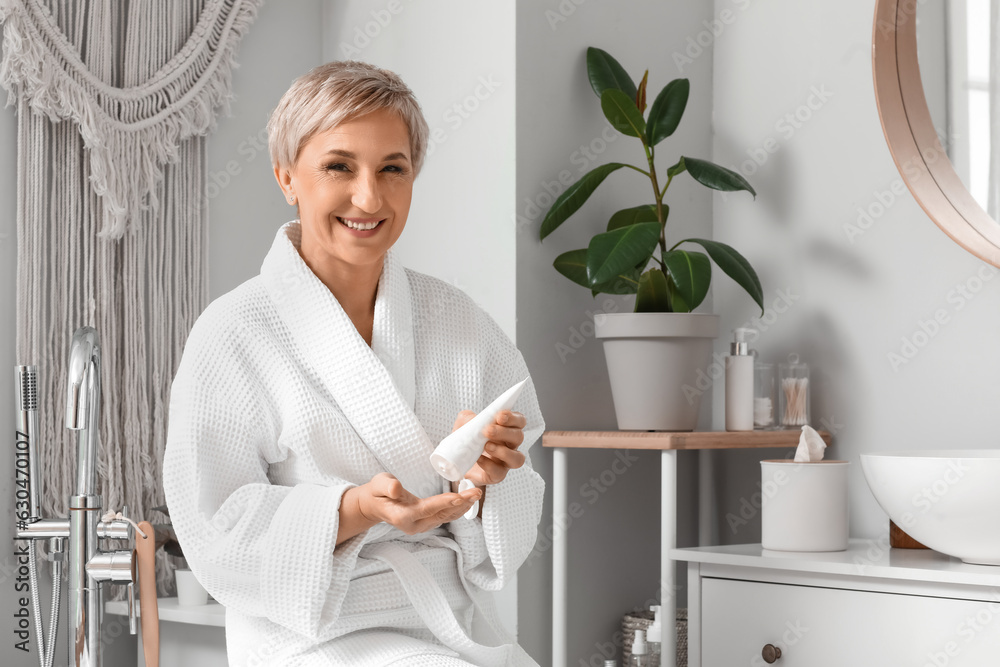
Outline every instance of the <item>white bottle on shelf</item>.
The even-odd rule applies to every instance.
[[[731,345],[731,355],[726,357],[725,370],[725,427],[727,431],[752,431],[754,427],[754,357],[749,353],[748,338],[755,333],[752,329],[738,328],[733,333],[734,339]]]
[[[654,613],[654,622],[646,629],[646,636],[649,660],[649,667],[660,667],[661,662],[662,628],[660,620],[660,613],[661,609],[660,605],[650,605],[650,611]]]
[[[631,650],[630,667],[649,667],[650,665],[647,645],[646,640],[645,631],[641,629],[635,631],[635,634]]]

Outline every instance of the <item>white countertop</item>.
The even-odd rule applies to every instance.
[[[754,544],[672,549],[669,556],[675,560],[727,566],[740,566],[776,570],[891,579],[996,587],[1000,590],[1000,566],[972,565],[931,550],[893,549],[878,540],[851,539],[847,550],[839,552],[783,552],[762,549],[761,544]]]
[[[225,607],[214,601],[209,601],[206,605],[180,606],[176,597],[158,598],[158,614],[160,621],[166,621],[210,626],[225,627]],[[127,616],[127,601],[107,601],[105,605],[105,612],[110,614]],[[137,615],[139,615],[138,604],[137,600]]]

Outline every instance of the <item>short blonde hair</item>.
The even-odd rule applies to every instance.
[[[314,135],[370,113],[385,109],[397,112],[408,127],[412,167],[415,175],[419,173],[427,149],[429,128],[413,93],[395,73],[364,62],[352,61],[335,61],[317,67],[296,79],[285,93],[272,113],[267,125],[269,149],[273,166],[289,167],[294,166],[302,148]]]

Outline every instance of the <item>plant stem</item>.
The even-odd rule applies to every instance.
[[[673,178],[673,175],[669,175],[666,183],[663,189],[660,194],[661,199],[662,198],[669,187],[670,184]]]
[[[665,217],[663,212],[662,195],[659,189],[654,160],[654,151],[652,147],[648,145],[645,139],[641,138],[643,146],[649,166],[649,171],[648,175],[651,181],[652,186],[656,203],[656,207],[657,219],[661,226],[659,244],[662,253],[666,251],[665,230]]]
[[[625,163],[623,163],[623,166],[627,167],[636,171],[650,178],[650,174],[644,170],[641,169],[633,165]]]

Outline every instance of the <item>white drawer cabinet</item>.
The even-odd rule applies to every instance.
[[[768,552],[755,545],[674,550],[676,559],[689,561],[688,599],[689,611],[689,667],[719,667],[766,666],[763,650],[768,644],[782,652],[772,663],[779,667],[986,667],[1000,664],[1000,568],[968,565],[934,552],[880,549],[864,541],[854,541],[847,552],[808,554]]]

